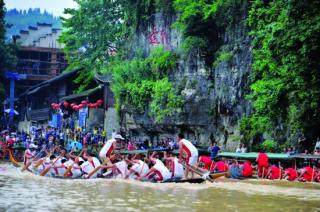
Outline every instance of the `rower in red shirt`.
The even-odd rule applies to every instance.
[[[305,167],[299,170],[300,174],[299,178],[297,179],[300,181],[305,182],[309,181],[308,182],[312,181],[313,175],[313,169],[311,167],[307,166],[308,167]]]
[[[253,171],[253,169],[250,161],[248,160],[244,162],[243,167],[242,165],[243,171],[242,176],[245,177],[252,177]]]
[[[286,170],[285,168],[285,172],[283,178],[288,180],[290,181],[294,181],[297,177],[297,171],[295,169],[291,168],[287,168]]]
[[[213,162],[209,156],[200,156],[199,159],[198,166],[201,166],[203,169],[210,170],[214,167],[215,164],[214,161]]]
[[[268,157],[266,153],[263,152],[265,151],[260,151],[257,157],[256,161],[258,165],[258,176],[264,178],[266,176],[268,169],[269,166]]]
[[[212,169],[220,172],[228,171],[228,167],[226,163],[223,161],[218,161],[215,165],[214,169]]]
[[[269,171],[267,175],[267,178],[273,180],[278,179],[282,179],[280,178],[281,174],[281,169],[274,165],[272,165],[269,169]]]

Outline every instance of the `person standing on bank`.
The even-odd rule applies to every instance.
[[[214,161],[218,154],[220,150],[220,148],[217,144],[216,142],[213,142],[211,147],[208,148],[208,149],[210,152],[210,157],[212,161]]]

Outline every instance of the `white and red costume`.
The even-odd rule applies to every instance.
[[[105,143],[105,144],[101,150],[99,154],[100,159],[103,161],[104,161],[108,158],[110,158],[110,156],[114,149],[114,145],[116,142],[117,141],[113,138],[109,140]]]
[[[157,181],[164,181],[170,179],[172,175],[170,171],[168,169],[163,163],[161,160],[157,159],[156,158],[156,162],[154,166],[152,167],[154,170],[155,176],[156,174],[155,179]]]
[[[138,160],[132,165],[131,170],[133,170],[135,174],[134,175],[134,176],[129,177],[131,178],[136,178],[134,177],[139,176],[137,177],[145,175],[149,172],[149,168],[147,164],[141,160]]]
[[[181,156],[184,158],[185,158],[187,164],[189,165],[193,165],[193,166],[197,164],[198,158],[198,151],[196,147],[189,141],[185,139],[181,139],[179,142],[180,148],[182,148],[183,155]]]
[[[184,172],[183,165],[180,163],[179,162],[178,158],[174,157],[176,158],[173,158],[172,163],[172,177],[181,178],[184,176]]]
[[[84,177],[88,177],[89,174],[97,167],[101,165],[100,161],[95,157],[92,157],[92,161],[88,161],[84,162],[81,166],[81,169],[84,174]],[[90,177],[92,178],[96,178],[97,176],[100,172],[100,170],[96,172]]]
[[[31,149],[27,149],[25,152],[24,157],[24,165],[26,166],[27,163],[30,162],[31,159],[36,155],[36,151],[35,150],[31,151]]]

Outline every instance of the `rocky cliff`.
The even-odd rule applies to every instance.
[[[183,132],[188,139],[192,140],[196,139],[202,146],[206,146],[210,145],[211,141],[217,141],[219,144],[228,149],[234,149],[239,143],[241,139],[239,131],[239,119],[249,113],[251,109],[249,103],[245,100],[245,96],[248,91],[248,76],[250,71],[252,59],[250,44],[250,39],[246,28],[242,20],[228,28],[223,35],[221,44],[217,53],[228,55],[217,61],[211,66],[206,65],[204,56],[198,52],[194,52],[179,60],[178,69],[174,71],[170,78],[179,92],[184,97],[185,103],[182,113],[167,118],[158,125],[146,113],[142,115],[126,111],[122,113],[121,124],[124,129],[131,132],[131,136],[142,136],[149,138],[155,142],[164,137],[169,137],[173,138],[178,132]],[[135,48],[142,48],[147,55],[154,46],[162,45],[167,49],[178,51],[181,46],[182,37],[181,33],[172,27],[172,23],[177,19],[175,15],[168,16],[161,13],[156,13],[151,19],[150,23],[146,26],[142,26],[137,30]]]

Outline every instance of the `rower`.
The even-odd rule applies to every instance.
[[[183,164],[182,166],[181,162],[180,164],[178,158],[173,156],[174,155],[167,154],[165,151],[164,154],[164,159],[168,162],[168,166],[167,166],[169,170],[170,170],[172,174],[172,178],[179,179],[183,178],[184,174]]]
[[[269,169],[267,174],[266,177],[268,179],[273,180],[277,179],[281,179],[281,169],[276,166],[277,165],[272,165]]]
[[[185,172],[185,178],[189,177],[188,176],[189,168],[188,166],[194,166],[197,164],[198,158],[198,151],[196,147],[189,141],[185,139],[184,138],[183,134],[179,133],[178,136],[179,149],[180,157],[179,161],[185,161],[186,165],[187,164]],[[192,178],[194,174],[192,171]]]
[[[60,157],[55,163],[52,168],[53,168],[55,176],[62,177],[63,177],[64,174],[67,169],[67,166],[65,164],[68,160],[70,158],[69,153],[68,155],[66,149],[62,148],[60,148]]]
[[[264,178],[266,175],[268,170],[269,164],[268,158],[267,154],[263,151],[261,150],[258,155],[256,159],[256,160],[258,167],[258,177],[260,177]]]
[[[101,150],[99,154],[99,158],[103,161],[105,161],[108,157],[110,160],[110,157],[113,151],[121,149],[121,141],[125,140],[124,139],[120,134],[116,134],[113,138],[107,141]]]
[[[151,161],[154,165],[149,171],[147,174],[143,175],[138,178],[140,180],[144,178],[152,178],[156,181],[158,182],[162,182],[170,179],[172,175],[168,169],[163,163],[162,161],[156,158],[155,157],[156,153],[155,152],[149,157],[150,163]]]
[[[113,169],[113,173],[115,177],[115,178],[120,179],[125,179],[129,173],[128,168],[128,164],[126,160],[122,160],[120,161],[115,163]]]
[[[141,159],[135,159],[131,160],[131,164],[132,164],[131,168],[129,170],[129,175],[128,173],[127,178],[134,179],[138,178],[143,175],[145,175],[149,172],[149,168],[148,164],[145,163],[144,158],[139,158]]]
[[[83,157],[86,161],[85,162],[80,165],[82,166],[80,166],[83,173],[82,177],[87,178],[90,173],[97,167],[101,165],[100,160],[99,162],[98,158],[90,156],[87,151],[88,150],[84,148],[83,153]],[[95,178],[100,174],[100,170],[96,172],[91,176],[91,178]]]
[[[56,160],[56,156],[55,155],[51,155],[51,156],[46,158],[42,164],[43,165],[39,167],[37,171],[38,171],[39,175],[41,173],[43,173],[41,172],[50,167],[51,167],[49,172],[47,172],[45,176],[54,176],[55,174],[55,173],[51,166],[54,162]]]
[[[31,144],[28,149],[26,149],[24,156],[24,165],[25,167],[27,163],[34,157],[35,157],[36,153],[36,150],[37,146],[35,144]]]
[[[303,168],[298,170],[299,175],[300,174],[298,178],[299,181],[304,182],[308,182],[312,181],[313,176],[314,172],[313,174],[314,170],[309,166],[305,166],[307,167],[303,167]]]
[[[82,173],[80,165],[85,162],[83,158],[80,156],[76,156],[71,153],[69,153],[69,160],[64,163],[64,165],[66,168],[67,171],[68,167],[72,166],[71,170],[68,174],[67,176],[73,178],[77,178],[82,176]]]
[[[297,176],[297,171],[295,169],[291,168],[288,168],[284,170],[284,174],[283,179],[285,179],[289,181],[293,181],[296,180]]]
[[[114,163],[113,165],[110,160],[106,165],[101,165],[101,169],[107,170],[103,175],[105,177],[112,177],[112,176],[118,179],[125,179],[129,175],[128,164],[132,163],[130,162],[131,161],[124,158],[124,157],[119,154],[117,154],[112,157],[112,159]],[[108,171],[108,168],[109,169],[111,170]]]
[[[213,171],[224,172],[228,171],[229,168],[226,162],[224,161],[219,161],[217,162],[216,162],[213,168]]]
[[[212,160],[211,159],[209,156],[199,156],[198,167],[204,169],[202,170],[206,171],[204,170],[209,171],[213,170],[214,165],[215,167],[215,162]]]
[[[248,160],[246,160],[241,167],[243,171],[242,172],[242,176],[245,177],[252,177],[253,173],[253,169],[250,161]]]

